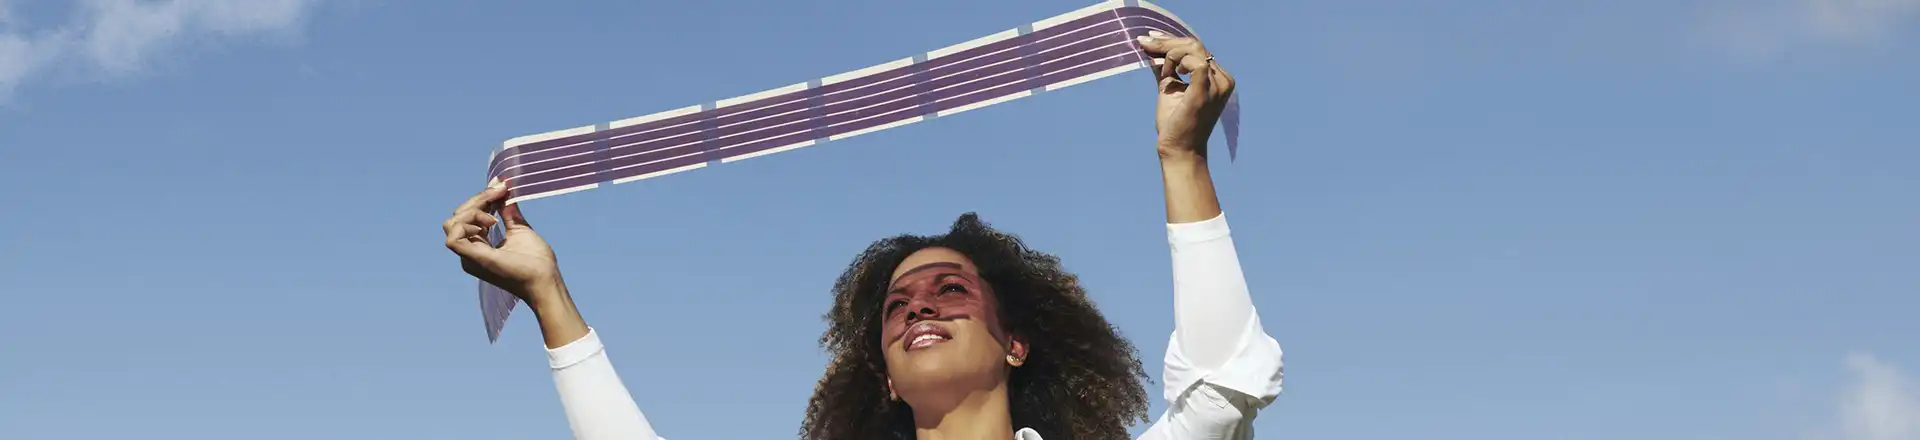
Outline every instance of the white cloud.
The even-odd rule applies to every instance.
[[[1894,367],[1870,355],[1856,354],[1848,357],[1846,363],[1856,379],[1840,396],[1838,438],[1842,440],[1920,440],[1920,390],[1916,390],[1913,383]]]
[[[117,78],[140,72],[151,62],[185,46],[208,41],[284,35],[298,30],[317,0],[83,0],[76,3],[67,21],[35,31],[28,19],[17,14],[8,0],[0,0],[0,99],[8,96],[20,86],[41,79],[59,69],[77,69],[82,73]]]
[[[1795,48],[1812,45],[1868,46],[1895,40],[1898,34],[1920,24],[1920,0],[1718,0],[1710,2],[1703,28],[1714,43],[1746,55],[1767,57]]]

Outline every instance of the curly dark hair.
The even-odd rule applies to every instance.
[[[1009,378],[1009,405],[1014,428],[1032,428],[1048,439],[1102,440],[1127,438],[1129,421],[1146,422],[1146,377],[1133,345],[1108,323],[1088,298],[1076,276],[1064,270],[1057,257],[1029,249],[1018,237],[995,230],[971,212],[961,215],[945,235],[927,236],[905,234],[878,240],[857,256],[835,283],[833,307],[824,317],[830,325],[819,341],[832,358],[811,399],[800,433],[807,440],[911,440],[914,435],[913,417],[907,404],[889,398],[885,380],[886,368],[880,338],[882,301],[891,274],[909,254],[931,247],[946,247],[969,257],[995,292],[1003,325],[1011,334],[1023,336],[1029,346],[1029,357]]]

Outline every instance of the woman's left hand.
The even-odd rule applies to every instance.
[[[1216,61],[1199,40],[1192,38],[1175,38],[1156,31],[1138,38],[1141,48],[1154,59],[1159,93],[1156,109],[1157,148],[1163,158],[1180,157],[1205,157],[1208,139],[1235,88],[1235,81]],[[1182,81],[1175,73],[1188,75],[1189,81]]]

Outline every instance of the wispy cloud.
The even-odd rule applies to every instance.
[[[1891,42],[1900,34],[1920,25],[1920,0],[1712,0],[1702,25],[1707,37],[1718,45],[1746,56],[1771,57],[1796,48],[1823,46],[1861,47]]]
[[[1837,438],[1841,440],[1920,440],[1920,390],[1916,390],[1913,383],[1896,368],[1870,355],[1857,354],[1847,357],[1846,364],[1855,379],[1839,397]]]
[[[151,62],[181,48],[210,41],[279,36],[298,31],[318,0],[84,0],[76,2],[68,19],[37,28],[13,6],[20,0],[0,0],[0,101],[23,85],[37,81],[64,69],[76,69],[78,73],[112,79],[142,72]]]

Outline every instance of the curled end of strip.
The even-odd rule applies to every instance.
[[[489,344],[496,343],[513,309],[518,304],[518,298],[503,290],[484,281],[478,281],[479,298],[483,324]]]
[[[1228,146],[1230,162],[1237,160],[1237,143],[1240,125],[1240,108],[1237,93],[1230,95],[1222,114],[1222,123]]]

